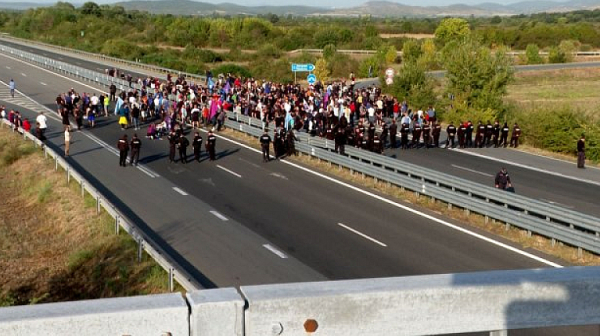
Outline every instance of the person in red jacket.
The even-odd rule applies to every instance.
[[[23,122],[22,128],[23,128],[25,132],[29,133],[31,129],[31,124],[29,120],[27,119],[29,118],[25,118]]]

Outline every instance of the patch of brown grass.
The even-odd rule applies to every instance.
[[[288,159],[306,166],[309,166],[327,174],[366,189],[370,189],[400,201],[412,204],[416,206],[453,219],[479,229],[502,237],[518,244],[524,249],[530,249],[537,250],[564,260],[571,264],[588,266],[600,265],[600,256],[584,251],[580,254],[576,248],[559,243],[553,244],[551,239],[535,234],[530,235],[527,231],[495,221],[473,213],[468,214],[462,209],[454,207],[450,208],[447,204],[439,201],[432,201],[430,197],[419,196],[415,193],[385,182],[377,181],[360,173],[352,172],[348,169],[315,158],[307,155],[300,155]],[[220,133],[242,141],[255,148],[260,148],[256,138],[236,130],[226,129]]]
[[[107,214],[96,215],[95,205],[81,197],[79,185],[74,182],[67,184],[64,172],[54,172],[54,165],[44,159],[40,152],[28,154],[0,168],[0,268],[3,280],[0,284],[0,306],[99,298],[166,292],[168,282],[166,273],[152,260],[146,256],[141,264],[137,262],[137,244],[126,234],[114,235],[114,220]],[[8,148],[23,145],[23,141],[5,129],[0,129],[0,141],[8,145],[0,147],[0,158],[7,154]]]

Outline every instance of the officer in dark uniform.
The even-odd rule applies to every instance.
[[[465,138],[463,142],[463,147],[460,148],[471,147],[473,146],[473,142],[472,135],[475,127],[474,127],[473,123],[469,120],[466,126],[466,131],[463,135]],[[460,132],[460,128],[459,126],[459,130]]]
[[[355,144],[355,136],[354,129],[350,126],[349,125],[346,129],[346,143],[351,146],[354,146]]]
[[[493,126],[493,136],[492,141],[494,145],[494,148],[497,148],[499,145],[499,139],[501,127],[500,126],[498,120],[496,120]]]
[[[194,137],[192,143],[194,154],[194,160],[197,160],[195,161],[200,162],[201,151],[201,147],[203,139],[202,138],[199,133],[200,132],[195,132]]]
[[[134,134],[132,139],[130,143],[131,150],[130,163],[132,165],[138,165],[139,157],[141,146],[141,141],[138,137],[137,134]]]
[[[501,138],[500,143],[499,145],[504,147],[505,148],[507,147],[508,143],[508,137],[510,129],[509,128],[507,125],[507,122],[505,122],[501,129]]]
[[[288,132],[286,139],[287,149],[287,155],[288,157],[292,155],[297,155],[295,148],[295,142],[297,139],[292,129],[291,128]]]
[[[373,143],[376,129],[375,125],[372,123],[371,122],[368,128],[368,149],[372,151],[373,147]]]
[[[129,145],[126,133],[118,140],[117,147],[119,150],[120,157],[119,160],[119,165],[123,167],[126,167],[126,162],[128,154],[129,149]]]
[[[437,120],[433,122],[432,128],[433,144],[435,147],[439,147],[439,140],[441,132],[441,126],[440,124]]]
[[[412,139],[412,143],[411,147],[416,148],[418,148],[420,143],[421,133],[422,129],[420,125],[417,123],[415,123],[413,127],[413,131],[412,133],[413,137]]]
[[[400,129],[401,135],[401,145],[402,149],[407,149],[409,146],[408,139],[409,129],[409,125],[405,123],[401,125],[401,131]]]
[[[175,162],[175,157],[176,149],[178,141],[178,135],[175,131],[171,131],[168,136],[169,146],[169,160],[170,164]]]
[[[392,123],[389,128],[390,138],[390,147],[392,148],[396,148],[396,144],[397,144],[396,138],[398,130],[397,126],[396,121],[395,119],[392,119]]]
[[[516,148],[518,147],[519,139],[521,134],[521,130],[517,123],[515,123],[513,127],[510,146]]]
[[[453,148],[455,145],[455,137],[457,129],[456,128],[451,121],[450,123],[447,127],[446,131],[448,136],[446,143],[446,148]],[[460,139],[461,135],[459,135],[459,137]],[[451,142],[451,146],[450,144]]]
[[[180,162],[185,163],[183,164],[187,163],[187,148],[189,145],[189,140],[182,134],[184,133],[180,133],[178,144]]]
[[[283,140],[279,128],[277,128],[274,133],[274,139],[273,143],[275,155],[275,158],[278,159],[283,153],[282,149],[283,145]]]
[[[484,140],[485,128],[485,127],[480,120],[478,123],[478,124],[476,132],[475,143],[475,147],[482,148],[484,143],[483,140]]]
[[[428,147],[429,149],[430,143],[430,141],[431,127],[427,121],[425,121],[422,127],[422,135],[426,150]]]
[[[259,140],[260,140],[261,147],[263,156],[263,162],[268,162],[270,159],[269,150],[272,140],[268,133],[268,129],[265,129]]]
[[[328,140],[334,140],[334,128],[333,130],[331,123],[326,130],[325,138]]]
[[[376,135],[374,136],[373,145],[373,149],[372,151],[376,153],[383,153],[383,144],[381,140],[378,135]]]
[[[467,144],[467,139],[470,137],[468,136],[467,135],[468,127],[463,124],[465,123],[460,122],[457,133],[458,135],[459,148],[465,148],[465,147]]]
[[[216,153],[215,155],[216,147],[216,136],[214,135],[212,130],[208,132],[208,133],[206,145],[206,148],[209,153],[209,160],[211,161],[215,161],[216,159]]]
[[[491,141],[493,132],[493,126],[488,119],[486,126],[485,127],[484,143],[486,147],[489,147],[491,145]]]
[[[338,128],[335,137],[335,151],[341,154],[341,155],[345,155],[346,134],[345,130],[342,127]]]
[[[384,122],[382,126],[382,131],[380,137],[383,149],[385,147],[387,143],[387,139],[389,131],[389,129],[387,125],[388,124]]]

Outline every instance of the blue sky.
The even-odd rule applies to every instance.
[[[254,6],[259,5],[304,5],[330,7],[346,7],[358,5],[366,2],[369,0],[278,0],[274,1],[266,0],[204,0],[201,2],[214,3],[220,3],[225,2],[234,3],[242,5]],[[421,6],[441,6],[459,3],[473,5],[488,2],[493,2],[503,4],[507,4],[524,1],[525,0],[424,0],[414,1],[408,0],[402,1],[386,0],[389,1],[398,2],[406,5]],[[24,2],[47,3],[55,3],[55,0],[0,0],[0,2]],[[118,2],[113,0],[98,0],[94,2],[101,4]],[[74,3],[82,3],[86,0],[73,0],[71,1],[65,0]],[[555,1],[558,2],[565,2],[563,1]]]

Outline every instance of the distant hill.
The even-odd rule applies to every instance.
[[[359,6],[335,8],[304,6],[246,6],[229,3],[212,4],[204,2],[185,0],[136,0],[115,3],[127,9],[145,11],[156,14],[190,15],[207,16],[215,14],[222,15],[262,15],[270,13],[278,15],[313,16],[353,16],[370,15],[376,17],[430,17],[453,16],[483,16],[529,14],[544,12],[565,12],[579,10],[587,10],[600,9],[600,0],[572,0],[565,2],[542,0],[525,1],[506,5],[499,3],[488,2],[475,5],[458,4],[446,6],[419,6],[407,5],[396,2],[379,0],[367,2]],[[35,7],[49,6],[52,4],[25,2],[18,3],[8,2],[0,2],[0,9],[22,10]]]
[[[191,15],[211,15],[215,13],[225,15],[251,15],[266,14],[270,13],[278,15],[285,15],[290,14],[302,16],[319,13],[328,12],[325,8],[305,6],[245,6],[229,3],[213,4],[202,2],[183,0],[161,0],[157,1],[145,0],[137,0],[133,1],[122,2],[116,3],[127,9],[145,11],[156,14]]]

